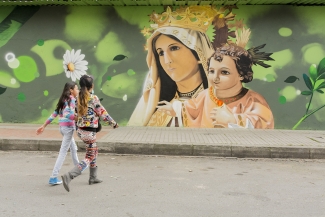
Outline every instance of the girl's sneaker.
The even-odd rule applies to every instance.
[[[58,177],[53,177],[52,179],[52,176],[49,180],[49,184],[52,185],[57,185],[62,184],[62,181],[57,178]]]

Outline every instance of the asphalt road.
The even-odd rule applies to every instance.
[[[0,192],[0,216],[67,216],[158,217],[162,216],[173,217],[194,217],[198,216],[207,217],[230,217],[234,216],[265,217],[273,216],[296,217],[302,217],[325,216],[325,160],[246,159],[233,159],[206,157],[134,156],[128,156],[101,154],[98,159],[98,177],[104,180],[102,184],[88,186],[89,169],[71,182],[70,192],[66,192],[62,185],[56,186],[51,186],[47,184],[57,156],[57,152],[1,152],[0,154],[1,173]],[[61,173],[65,173],[72,168],[72,160],[68,154]],[[79,158],[83,158],[83,153],[79,152]]]

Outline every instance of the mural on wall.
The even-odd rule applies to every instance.
[[[77,80],[84,73],[93,75],[95,79],[95,93],[107,109],[122,125],[153,126],[224,127],[304,129],[325,129],[325,97],[323,93],[325,86],[325,58],[323,23],[325,16],[322,12],[323,7],[263,6],[226,6],[220,7],[212,6],[167,7],[159,6],[138,7],[138,11],[131,7],[80,7],[76,6],[44,7],[0,7],[0,122],[42,123],[51,113],[59,96],[60,87],[69,80]]]
[[[242,28],[241,36],[237,28],[235,32],[236,38],[234,44],[228,37],[230,32],[227,22],[233,20],[235,16],[231,11],[232,7],[221,7],[218,11],[215,7],[207,6],[190,6],[172,11],[168,6],[166,12],[158,15],[155,11],[149,18],[154,22],[153,26],[157,28],[147,41],[148,51],[147,62],[149,69],[142,96],[129,121],[129,125],[152,126],[175,126],[198,127],[227,127],[274,128],[273,115],[264,98],[256,92],[243,88],[242,82],[247,83],[253,80],[253,72],[250,66],[258,64],[265,67],[270,67],[270,65],[264,64],[262,60],[273,60],[268,53],[258,52],[264,45],[256,48],[244,49],[248,41],[250,33],[249,29]],[[206,33],[211,22],[214,24],[215,32],[219,37],[215,36],[212,44]],[[151,31],[146,28],[142,31],[146,34]],[[242,23],[235,25],[236,28],[242,27]],[[223,32],[219,31],[220,27],[225,28]]]
[[[160,106],[161,109],[165,109],[173,115],[180,114],[179,122],[189,127],[222,128],[226,127],[233,128],[243,127],[248,128],[273,129],[274,125],[272,112],[265,99],[259,94],[242,86],[242,82],[251,82],[253,74],[251,68],[253,61],[258,62],[260,59],[252,60],[248,51],[252,52],[251,56],[257,56],[253,50],[258,51],[256,48],[247,51],[237,45],[225,45],[216,50],[209,62],[208,80],[211,86],[199,93],[197,97],[184,102],[176,101],[172,104],[165,101],[166,106]],[[265,54],[264,58],[269,60],[269,54]]]
[[[312,100],[315,93],[325,94],[324,93],[323,88],[325,88],[325,58],[323,58],[320,62],[318,66],[318,67],[314,64],[311,65],[309,69],[309,77],[307,74],[303,73],[303,78],[306,86],[308,90],[304,91],[301,92],[301,94],[306,96],[310,96],[310,99],[305,113],[301,119],[297,122],[293,129],[295,129],[306,119],[310,116],[324,107],[325,107],[325,104],[321,106],[310,111],[311,105]],[[294,76],[290,76],[284,81],[288,83],[293,83],[298,80],[300,79]]]

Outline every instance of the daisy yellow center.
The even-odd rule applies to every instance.
[[[75,69],[75,65],[73,63],[69,63],[68,66],[67,66],[69,71],[73,72]]]

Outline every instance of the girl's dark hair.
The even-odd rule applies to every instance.
[[[65,102],[69,103],[68,104],[69,107],[70,105],[71,100],[70,95],[71,95],[70,90],[73,90],[77,84],[78,83],[72,82],[67,82],[64,87],[63,91],[59,100],[56,107],[55,111],[58,113],[60,113],[64,108]]]
[[[177,86],[175,81],[172,80],[169,76],[164,70],[160,63],[159,58],[159,56],[156,50],[156,43],[157,39],[163,34],[158,34],[160,35],[155,36],[152,41],[152,46],[154,54],[156,61],[158,72],[161,82],[160,98],[159,101],[165,100],[167,101],[171,101],[175,96],[177,90]],[[199,64],[199,69],[200,73],[203,83],[204,89],[208,88],[208,83],[206,75],[203,67],[202,64]],[[183,44],[179,39],[174,36],[165,34],[165,36],[169,37],[174,40],[178,41],[178,42]],[[192,53],[194,56],[198,61],[200,60],[197,53],[193,50],[189,48]]]
[[[78,116],[82,116],[85,115],[88,109],[88,105],[89,91],[93,86],[93,79],[91,76],[87,75],[83,75],[80,79],[79,83],[80,87],[79,96],[77,102],[78,100]]]

